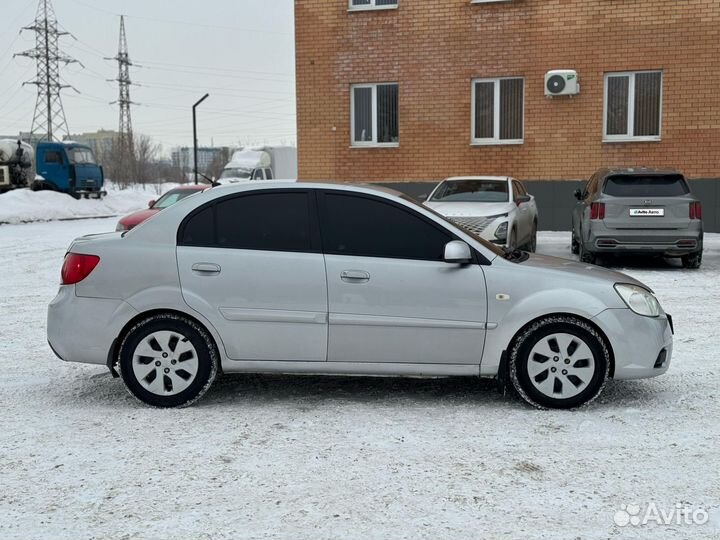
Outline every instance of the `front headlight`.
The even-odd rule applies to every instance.
[[[646,289],[635,285],[618,283],[614,285],[616,291],[630,309],[637,314],[650,317],[657,317],[661,315],[663,311],[655,295]]]
[[[495,237],[499,239],[500,240],[505,240],[507,237],[508,223],[509,222],[505,221],[498,226],[495,232]]]

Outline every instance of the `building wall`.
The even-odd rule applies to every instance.
[[[581,180],[603,165],[640,165],[678,168],[691,178],[720,178],[720,0],[524,0],[471,4],[470,0],[399,0],[399,9],[349,12],[347,0],[295,0],[299,178],[351,181],[433,181],[456,174],[508,174],[523,179]],[[662,141],[658,142],[602,143],[604,72],[663,69]],[[524,144],[503,146],[471,146],[471,80],[477,77],[521,76],[525,78]],[[351,83],[399,82],[400,145],[396,148],[350,148],[350,87]],[[544,95],[544,73],[550,69],[577,69],[582,90],[578,96],[548,99]]]

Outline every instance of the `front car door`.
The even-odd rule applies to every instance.
[[[236,194],[217,199],[193,211],[182,224],[178,236],[177,258],[183,297],[188,305],[202,314],[213,324],[222,337],[228,357],[234,360],[325,361],[327,349],[327,289],[324,262],[317,230],[314,199],[307,190],[268,190]]]
[[[329,329],[328,360],[339,362],[379,362],[422,364],[480,364],[484,344],[487,304],[484,272],[479,264],[449,264],[443,261],[444,245],[455,238],[451,232],[410,207],[378,196],[338,191],[327,191],[318,194],[323,244],[328,283]]]

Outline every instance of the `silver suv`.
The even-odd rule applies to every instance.
[[[580,255],[581,262],[596,263],[601,254],[651,254],[668,257],[680,257],[685,268],[699,268],[702,260],[703,232],[701,202],[690,191],[687,181],[682,174],[672,171],[643,168],[627,168],[623,169],[601,169],[592,176],[584,188],[575,191],[575,196],[578,200],[572,215],[572,252]]]
[[[202,395],[220,372],[262,372],[415,376],[486,376],[508,382],[527,402],[542,407],[568,408],[587,403],[599,394],[608,378],[631,379],[657,376],[667,371],[672,355],[672,324],[650,289],[628,276],[597,267],[496,246],[396,192],[367,187],[266,182],[217,187],[179,201],[128,232],[89,236],[75,240],[66,255],[59,293],[49,306],[47,330],[50,347],[64,360],[104,365],[120,374],[131,393],[146,403],[161,407],[188,405]]]

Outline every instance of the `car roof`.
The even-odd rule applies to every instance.
[[[214,193],[227,193],[271,189],[326,189],[358,192],[371,194],[376,193],[382,193],[401,197],[405,195],[401,192],[384,186],[364,183],[350,184],[335,183],[330,181],[304,181],[300,182],[280,180],[265,180],[263,181],[224,184],[214,187],[211,191]]]
[[[450,177],[443,180],[444,181],[474,180],[482,180],[505,181],[512,180],[512,177],[506,176],[457,176],[453,177]]]
[[[182,184],[167,191],[186,190],[194,190],[201,191],[213,187],[208,184]]]
[[[619,175],[633,176],[634,175],[640,176],[641,175],[683,175],[679,171],[671,169],[663,169],[647,167],[614,167],[612,168],[605,168],[599,169],[596,173],[601,178],[606,178],[610,176]]]

